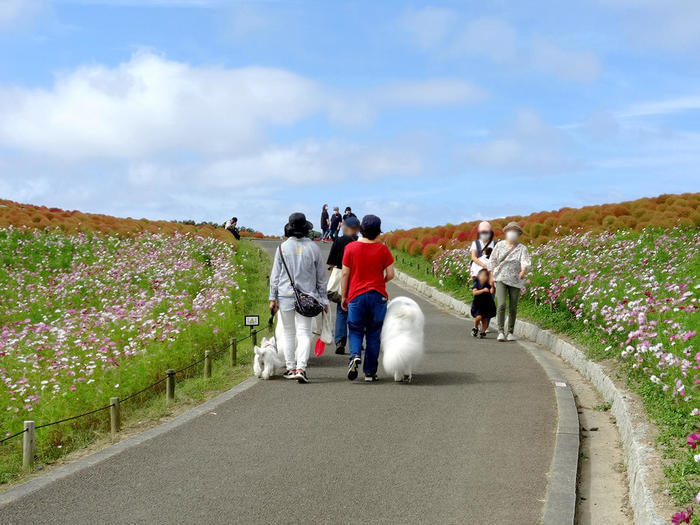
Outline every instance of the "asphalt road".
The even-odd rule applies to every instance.
[[[304,385],[279,379],[259,382],[216,409],[177,428],[43,488],[0,509],[0,524],[81,524],[214,523],[339,523],[534,524],[540,520],[554,445],[556,403],[552,385],[536,361],[517,343],[497,343],[492,333],[487,340],[472,339],[468,322],[392,285],[389,294],[414,296],[426,314],[426,357],[412,384],[396,384],[387,377],[377,383],[349,382],[345,376],[346,358],[329,352],[310,361],[309,374],[313,383]]]

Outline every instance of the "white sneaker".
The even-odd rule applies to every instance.
[[[502,342],[506,341],[506,338],[503,332],[499,332],[498,336],[497,337],[497,341]]]
[[[517,341],[517,339],[512,333],[508,333],[506,340],[510,342],[515,341]]]

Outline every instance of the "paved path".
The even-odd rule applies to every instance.
[[[556,420],[556,404],[553,389],[541,367],[517,344],[471,339],[468,323],[415,296],[426,315],[427,355],[412,384],[348,382],[345,376],[346,358],[330,353],[310,361],[311,384],[303,385],[278,379],[260,382],[201,417],[48,486],[0,510],[1,524],[194,523],[338,523],[535,524],[540,518],[553,449]],[[413,296],[394,285],[389,294]]]

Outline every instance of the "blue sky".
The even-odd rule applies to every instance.
[[[290,212],[302,210],[317,224],[321,204],[352,206],[359,214],[374,213],[383,217],[386,229],[445,223],[637,198],[656,194],[700,190],[700,4],[694,0],[668,2],[644,0],[433,2],[154,0],[4,0],[0,5],[0,195],[13,200],[124,216],[222,221],[235,214],[243,224],[276,234]]]

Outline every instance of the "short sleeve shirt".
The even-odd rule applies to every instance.
[[[382,243],[370,243],[355,241],[346,246],[343,258],[343,266],[349,267],[350,271],[348,283],[347,301],[350,302],[359,295],[374,290],[388,298],[384,272],[394,261],[393,255],[387,246]]]

